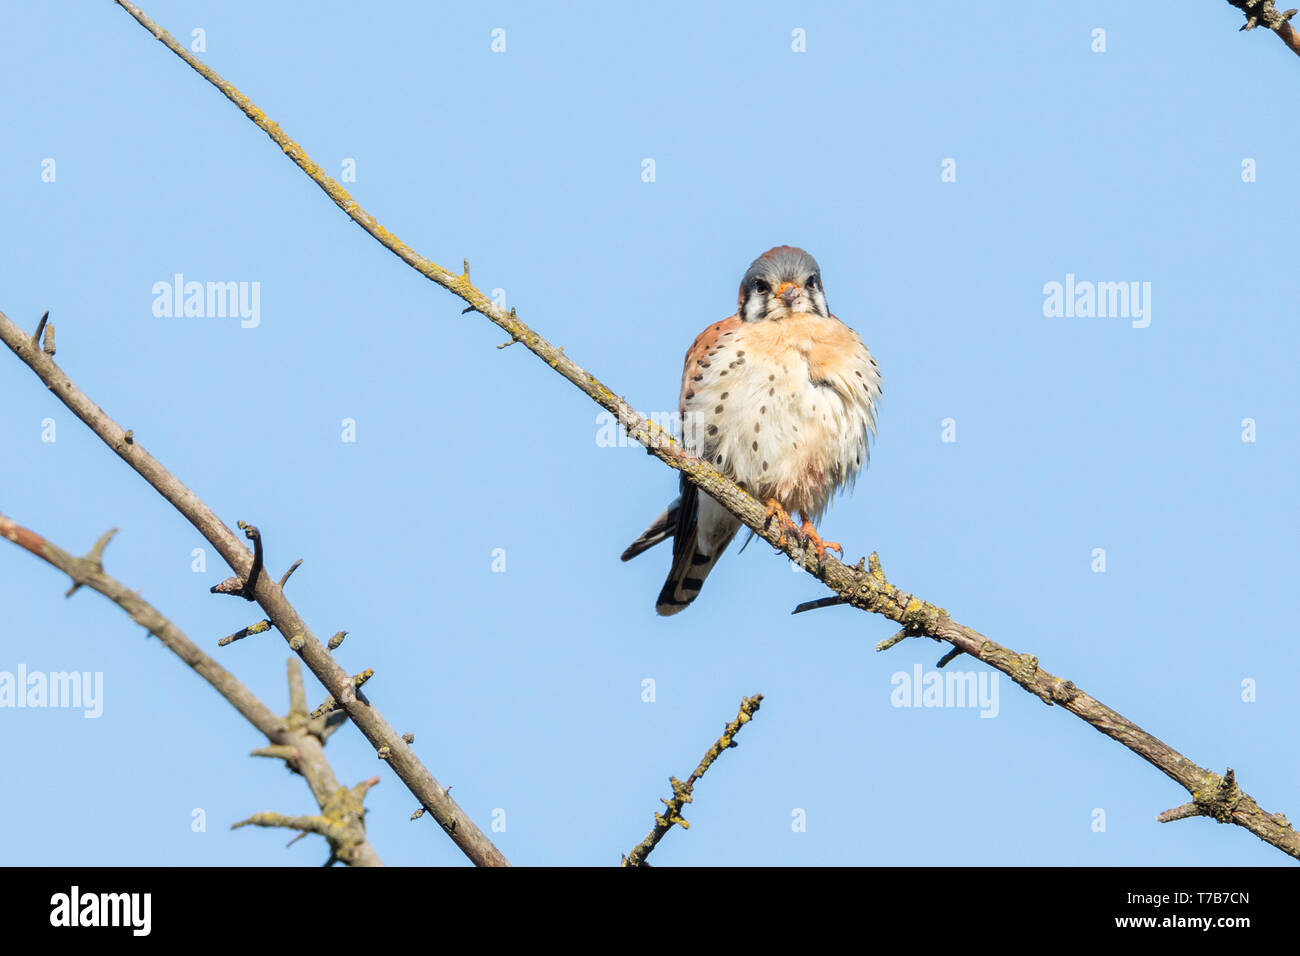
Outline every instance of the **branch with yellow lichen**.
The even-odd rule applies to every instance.
[[[364,821],[365,812],[364,799],[369,789],[380,782],[380,778],[373,777],[351,788],[339,787],[322,806],[320,814],[308,816],[288,816],[271,812],[259,812],[245,820],[232,824],[231,830],[246,826],[277,827],[297,830],[302,835],[309,833],[319,834],[326,839],[332,851],[324,866],[329,866],[338,861],[346,861],[358,846],[366,841]]]
[[[647,866],[646,857],[675,824],[689,830],[690,824],[680,815],[684,805],[693,801],[693,787],[723,751],[738,746],[735,738],[741,728],[750,721],[759,708],[764,695],[760,694],[743,699],[737,717],[725,726],[722,736],[711,746],[697,767],[684,783],[673,776],[669,778],[673,793],[672,800],[660,798],[666,807],[666,813],[656,813],[654,827],[644,840],[633,849],[631,853],[622,857],[621,865],[625,867]]]
[[[1276,33],[1283,42],[1296,54],[1300,56],[1300,37],[1288,22],[1300,11],[1293,9],[1281,12],[1276,9],[1274,0],[1228,0],[1229,4],[1243,12],[1247,22],[1239,29],[1243,31],[1250,31],[1258,26],[1262,26]]]
[[[102,553],[118,529],[104,533],[85,556],[76,557],[0,513],[0,536],[24,549],[70,577],[73,583],[65,596],[69,597],[85,586],[107,597],[217,690],[243,717],[268,739],[269,746],[252,751],[252,755],[281,758],[290,770],[304,777],[324,814],[341,787],[322,749],[328,734],[327,721],[309,719],[302,693],[301,667],[296,659],[288,658],[290,709],[286,717],[277,716],[238,679],[198,647],[179,628],[142,597],[105,572]],[[383,864],[362,830],[349,832],[347,841],[331,845],[331,858],[357,866],[379,866]]]
[[[468,262],[461,274],[453,273],[414,251],[382,226],[249,99],[193,55],[129,1],[116,1],[150,33],[230,99],[357,224],[411,267],[467,303],[467,311],[478,311],[615,416],[633,439],[707,493],[759,535],[825,583],[843,602],[901,623],[907,632],[951,643],[955,652],[965,652],[1000,670],[1049,705],[1059,704],[1146,759],[1193,795],[1193,803],[1214,819],[1239,825],[1292,856],[1300,859],[1300,836],[1281,814],[1268,814],[1239,789],[1226,805],[1220,798],[1225,779],[1196,764],[1073,685],[1039,668],[1037,658],[1012,651],[951,620],[945,611],[888,583],[874,554],[869,568],[863,560],[853,567],[829,557],[822,566],[792,538],[778,546],[780,528],[767,528],[764,507],[704,462],[691,457],[663,428],[646,418],[596,378],[520,320],[513,309],[505,313],[470,282]],[[248,567],[247,551],[226,555],[238,567]],[[110,443],[124,457],[120,435]],[[40,359],[30,357],[15,348],[29,365]],[[1293,36],[1285,23],[1286,33],[1276,28],[1283,40]],[[347,676],[340,671],[335,682],[341,686]]]

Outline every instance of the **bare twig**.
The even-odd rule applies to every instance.
[[[264,619],[242,629],[217,641],[219,647],[223,647],[248,636],[266,632],[270,630],[272,626],[272,622],[268,619]]]
[[[737,746],[735,738],[741,727],[748,722],[759,708],[764,695],[760,694],[743,699],[737,717],[724,727],[723,735],[711,746],[697,767],[684,783],[673,776],[669,778],[673,793],[672,799],[660,799],[666,805],[666,813],[656,813],[654,827],[644,840],[633,849],[631,853],[622,858],[621,865],[629,867],[645,866],[649,854],[675,824],[689,829],[689,823],[680,815],[684,805],[693,801],[693,787],[723,751]]]
[[[1190,802],[1163,812],[1156,817],[1156,821],[1164,823],[1171,822],[1192,817],[1205,815],[1201,808],[1194,802]]]

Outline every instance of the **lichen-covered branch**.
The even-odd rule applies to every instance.
[[[1060,704],[1152,763],[1204,803],[1223,783],[1222,777],[1197,765],[1071,684],[1040,669],[1036,658],[1014,652],[951,620],[942,610],[888,583],[876,562],[873,568],[851,567],[829,557],[821,568],[813,554],[804,553],[794,535],[778,546],[780,528],[767,528],[765,508],[706,463],[687,455],[680,443],[519,319],[514,310],[504,312],[470,282],[468,262],[461,274],[453,273],[417,253],[381,225],[250,100],[193,55],[129,1],[116,1],[150,33],[230,99],[360,227],[418,272],[454,294],[509,334],[604,408],[612,412],[634,440],[706,492],[760,536],[827,584],[845,603],[888,617],[927,636],[943,640],[1001,670],[1047,703]],[[1224,820],[1244,827],[1290,855],[1300,858],[1300,836],[1280,814],[1272,815],[1262,810],[1243,792]]]
[[[1288,22],[1300,11],[1294,8],[1281,13],[1276,9],[1274,0],[1228,0],[1229,4],[1243,12],[1247,22],[1239,29],[1243,31],[1253,30],[1256,26],[1262,26],[1275,32],[1292,51],[1300,56],[1300,38]]]
[[[722,736],[710,747],[696,768],[685,782],[673,777],[668,778],[674,794],[671,799],[660,799],[666,806],[666,813],[655,813],[655,826],[643,841],[621,860],[621,865],[627,867],[637,867],[646,865],[646,857],[675,824],[689,830],[690,824],[680,815],[684,805],[693,801],[693,787],[725,749],[738,746],[734,738],[759,708],[764,695],[759,694],[743,699],[737,717],[725,726]]]
[[[302,833],[315,833],[325,837],[332,851],[325,865],[329,866],[335,862],[349,862],[357,847],[366,843],[364,820],[365,813],[364,798],[369,789],[380,782],[379,777],[371,777],[352,788],[338,787],[322,805],[320,814],[309,816],[291,816],[270,812],[259,812],[244,820],[231,825],[234,830],[248,825],[294,829]]]
[[[203,678],[269,741],[270,746],[253,751],[253,755],[283,758],[290,769],[304,777],[323,813],[340,786],[323,750],[323,729],[296,715],[293,674],[301,690],[301,675],[297,659],[289,658],[291,703],[289,716],[281,718],[260,701],[242,682],[199,648],[182,631],[151,604],[106,573],[103,566],[103,551],[116,529],[102,535],[86,556],[78,557],[67,552],[0,513],[0,535],[71,577],[73,584],[66,596],[70,596],[84,585],[107,597]],[[355,832],[335,850],[337,858],[352,865],[375,866],[383,864],[361,829],[359,839]]]

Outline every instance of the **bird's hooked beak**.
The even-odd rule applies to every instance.
[[[789,281],[780,283],[776,291],[777,296],[782,300],[792,312],[794,309],[794,305],[800,294],[800,287],[794,283]]]

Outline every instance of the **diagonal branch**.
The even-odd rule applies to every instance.
[[[102,551],[115,530],[102,535],[88,555],[79,559],[0,513],[0,537],[9,540],[69,576],[74,583],[68,596],[84,585],[111,600],[218,691],[245,719],[267,738],[271,746],[253,751],[254,755],[279,757],[306,780],[323,813],[331,806],[340,787],[324,751],[318,728],[310,726],[305,712],[297,718],[294,673],[298,675],[297,690],[301,691],[301,677],[297,659],[289,658],[291,707],[288,719],[279,717],[257,698],[245,685],[191,641],[180,629],[154,607],[103,570]],[[336,858],[355,866],[379,866],[383,864],[362,830],[354,827],[346,832],[346,841],[330,845]]]
[[[625,867],[635,867],[648,866],[646,859],[660,841],[675,824],[689,830],[690,825],[681,815],[684,805],[693,801],[693,787],[725,749],[738,747],[735,738],[741,728],[750,721],[759,708],[763,697],[762,693],[752,697],[744,698],[736,718],[726,725],[722,735],[709,749],[696,768],[685,782],[670,776],[670,784],[674,794],[671,800],[660,798],[668,810],[663,814],[656,812],[654,827],[644,840],[633,849],[631,853],[622,858],[621,865]]]
[[[855,568],[829,557],[821,567],[814,556],[803,552],[792,538],[778,547],[779,528],[767,529],[765,509],[739,487],[705,463],[687,455],[681,444],[520,320],[513,310],[504,312],[470,282],[468,266],[458,275],[423,257],[383,227],[248,98],[195,57],[128,0],[116,1],[150,33],[230,99],[360,227],[418,272],[454,294],[505,331],[603,407],[613,413],[631,437],[715,499],[743,523],[827,585],[848,604],[886,617],[923,635],[942,640],[1000,670],[1048,704],[1057,703],[1138,754],[1189,791],[1201,803],[1223,786],[1223,777],[1201,767],[1073,685],[1039,668],[1036,657],[1018,654],[951,620],[946,612],[888,583],[875,556],[869,570],[861,560]],[[1281,814],[1268,814],[1243,792],[1230,810],[1215,818],[1237,824],[1294,857],[1300,858],[1300,836]],[[340,669],[326,689],[334,690],[344,677]],[[30,364],[46,356],[28,357],[11,343],[11,347]],[[238,570],[247,566],[247,554],[240,549]]]

